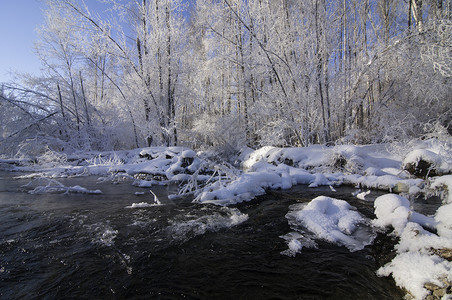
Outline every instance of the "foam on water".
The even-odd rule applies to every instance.
[[[99,223],[89,224],[84,224],[83,226],[85,230],[85,232],[90,233],[91,237],[91,243],[109,247],[113,245],[116,237],[118,233],[118,230],[113,229],[108,223],[98,222]]]
[[[194,214],[179,215],[179,217],[170,221],[170,225],[166,230],[169,235],[176,241],[186,241],[196,236],[204,234],[207,232],[214,232],[225,228],[229,228],[240,224],[248,220],[248,215],[242,213],[236,208],[221,207],[214,209],[207,214],[204,213],[200,215]]]
[[[292,257],[296,256],[296,254],[301,252],[302,248],[318,248],[317,244],[313,239],[306,235],[304,235],[299,232],[294,231],[279,237],[285,240],[288,246],[288,249],[281,252],[282,255],[286,255]]]

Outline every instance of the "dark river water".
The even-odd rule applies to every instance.
[[[390,278],[381,278],[374,275],[384,254],[381,249],[391,249],[390,242],[378,238],[373,245],[355,253],[334,244],[318,242],[318,249],[304,248],[294,258],[280,254],[289,247],[281,236],[291,232],[286,216],[292,204],[309,201],[320,194],[350,201],[363,215],[372,218],[372,201],[359,201],[350,194],[355,190],[348,188],[337,188],[337,193],[325,188],[312,189],[302,186],[285,191],[274,191],[251,202],[227,208],[211,205],[194,204],[187,200],[167,200],[168,192],[174,192],[176,187],[158,187],[152,188],[164,205],[130,209],[132,203],[153,202],[153,196],[145,189],[132,186],[130,181],[118,184],[106,183],[96,184],[97,177],[56,179],[66,186],[79,185],[89,189],[101,189],[102,195],[74,194],[28,194],[29,188],[23,187],[30,179],[12,179],[17,173],[0,172],[0,299],[402,299],[403,295]],[[378,196],[372,192],[369,198]],[[143,191],[145,195],[134,195]]]

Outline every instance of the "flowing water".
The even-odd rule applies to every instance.
[[[292,231],[285,216],[292,204],[309,201],[320,194],[350,201],[365,216],[372,218],[372,201],[359,201],[351,195],[352,188],[338,188],[335,193],[327,188],[311,189],[301,186],[285,191],[272,192],[253,201],[228,208],[211,205],[193,204],[188,199],[171,201],[166,196],[177,187],[156,187],[152,189],[163,204],[131,208],[133,203],[153,203],[154,197],[148,190],[132,186],[130,182],[96,184],[97,177],[57,179],[66,186],[79,185],[91,190],[101,189],[103,194],[46,193],[42,194],[29,194],[28,179],[12,179],[17,173],[0,172],[0,299],[9,299],[213,299],[401,299],[403,295],[391,279],[376,277],[382,247],[391,248],[385,241],[378,241],[361,251],[349,252],[346,248],[327,243],[318,242],[318,249],[303,248],[294,258],[280,253],[287,249],[286,241],[280,237]],[[143,191],[145,195],[134,195]]]

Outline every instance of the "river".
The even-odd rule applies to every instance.
[[[152,189],[163,205],[131,208],[133,203],[152,203],[154,196],[145,189],[132,186],[130,182],[112,183],[97,183],[97,176],[56,179],[66,186],[79,185],[92,190],[100,189],[103,194],[28,194],[29,189],[23,187],[31,179],[13,179],[18,173],[0,172],[0,299],[242,299],[403,299],[403,294],[395,285],[392,279],[378,277],[374,274],[386,257],[384,252],[392,247],[391,240],[383,236],[377,237],[375,244],[360,251],[350,252],[345,248],[319,241],[317,249],[304,248],[294,258],[280,253],[287,249],[287,244],[281,237],[291,231],[286,216],[292,204],[309,201],[320,194],[349,201],[362,215],[372,218],[373,201],[362,201],[351,195],[354,189],[340,186],[335,193],[327,187],[313,189],[301,185],[285,191],[273,191],[252,201],[227,208],[218,206],[192,203],[189,199],[169,200],[167,194],[175,191],[177,187],[156,187]],[[374,192],[368,198],[376,197],[380,193]]]

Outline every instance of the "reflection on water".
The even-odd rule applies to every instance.
[[[309,201],[319,195],[327,195],[346,200],[350,199],[363,215],[372,218],[372,202],[352,199],[351,189],[341,188],[335,193],[328,189],[312,189],[297,187],[289,191],[273,192],[254,201],[233,207],[193,204],[188,200],[172,201],[165,197],[177,187],[152,187],[162,204],[131,208],[133,203],[153,203],[154,196],[145,189],[132,186],[129,181],[114,185],[110,183],[96,184],[96,177],[88,177],[57,179],[65,186],[79,185],[90,190],[100,189],[104,194],[96,195],[79,193],[57,194],[30,194],[22,186],[31,180],[13,180],[10,173],[0,173],[0,299],[59,298],[131,298],[172,299],[186,298],[291,299],[402,299],[402,294],[390,279],[376,277],[375,272],[378,267],[371,247],[351,253],[345,248],[319,241],[316,248],[306,248],[292,257],[280,254],[287,249],[286,241],[280,237],[292,231],[285,217],[292,204]]]

